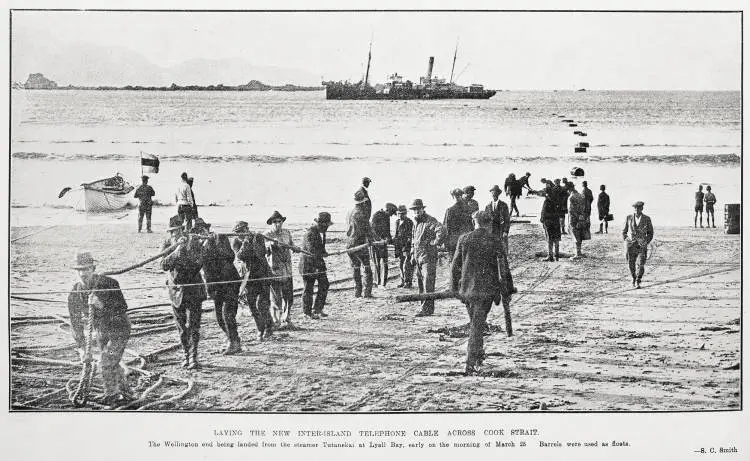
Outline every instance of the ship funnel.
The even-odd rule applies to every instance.
[[[428,62],[428,67],[427,69],[426,80],[428,84],[431,80],[434,62],[434,57],[430,56]]]

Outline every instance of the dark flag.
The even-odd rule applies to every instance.
[[[159,169],[159,165],[160,163],[158,158],[154,155],[145,153],[141,153],[141,161],[142,169],[143,173],[158,173]]]

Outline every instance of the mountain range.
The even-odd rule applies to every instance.
[[[147,86],[192,85],[239,85],[255,79],[268,84],[320,85],[320,76],[298,69],[254,65],[244,58],[220,59],[192,59],[167,67],[156,65],[140,54],[124,47],[105,47],[86,43],[54,44],[38,40],[27,40],[20,46],[21,37],[14,37],[12,61],[12,79],[23,83],[31,73],[41,73],[61,86],[73,85],[80,86],[114,86],[137,85]]]

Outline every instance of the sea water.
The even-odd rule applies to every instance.
[[[310,223],[319,211],[331,211],[336,227],[344,228],[345,215],[363,176],[371,177],[370,195],[377,210],[386,202],[408,205],[415,198],[423,198],[428,212],[440,218],[451,203],[450,189],[474,184],[480,205],[490,201],[490,186],[501,185],[511,171],[518,177],[530,171],[532,188],[541,187],[540,179],[570,177],[571,167],[582,167],[595,197],[605,183],[617,223],[630,211],[633,200],[642,200],[655,225],[692,225],[694,192],[699,184],[711,184],[718,199],[717,210],[720,215],[724,203],[739,203],[741,182],[741,96],[739,92],[500,92],[490,100],[396,101],[327,101],[323,92],[140,92],[134,91],[14,90],[11,94],[11,226],[114,222],[124,213],[90,216],[72,209],[83,193],[74,190],[58,200],[60,189],[120,173],[136,187],[140,182],[140,152],[157,155],[162,163],[159,173],[149,175],[156,194],[155,223],[160,227],[175,210],[173,197],[183,171],[195,177],[194,194],[206,221],[231,222],[239,219],[261,223],[276,209],[289,218],[289,223]],[[542,200],[526,197],[518,202],[523,214],[538,215]],[[589,142],[587,153],[573,153],[578,142]],[[562,119],[573,119],[578,126],[572,127]],[[588,136],[573,135],[580,130]]]

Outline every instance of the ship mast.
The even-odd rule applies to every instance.
[[[365,77],[364,84],[365,89],[368,85],[370,67],[371,59],[372,37],[371,40],[368,53],[368,60]]]
[[[453,82],[453,78],[455,66],[456,61],[458,44],[458,40],[457,40],[452,67],[450,81],[451,85]]]

